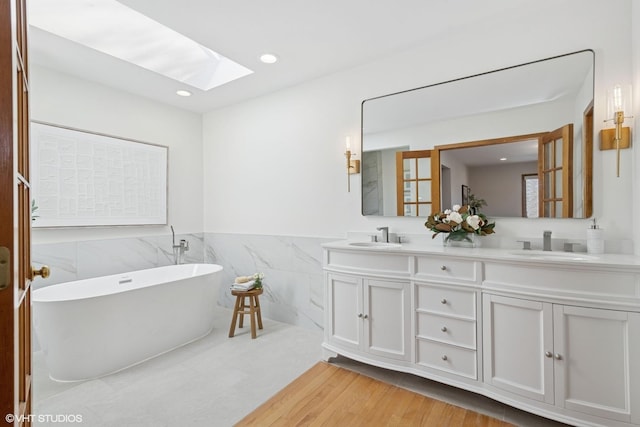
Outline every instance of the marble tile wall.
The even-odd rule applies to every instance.
[[[83,279],[133,271],[173,264],[172,235],[160,235],[135,238],[109,239],[47,244],[33,244],[32,249],[32,262],[34,266],[48,265],[51,270],[51,276],[46,279],[39,279],[33,282],[34,289],[54,284]],[[184,263],[198,263],[203,262],[204,256],[203,233],[192,234],[176,235],[176,241],[183,239],[189,241],[190,249],[185,254]]]
[[[176,240],[185,239],[189,241],[190,249],[185,255],[185,263],[207,262],[222,265],[224,269],[218,303],[229,308],[233,307],[233,300],[228,289],[236,277],[260,272],[264,274],[264,293],[260,299],[264,316],[271,319],[320,331],[323,323],[323,281],[321,244],[335,239],[213,233],[198,233],[176,236]],[[173,264],[173,257],[171,235],[161,235],[136,238],[110,239],[48,244],[34,244],[32,250],[33,265],[37,267],[44,264],[51,268],[51,276],[47,279],[34,281],[34,289],[59,283],[150,268]]]
[[[323,329],[323,281],[321,244],[335,239],[328,239],[305,237],[293,237],[212,233],[206,233],[204,237],[205,245],[205,262],[223,265],[223,285],[221,290],[219,303],[229,308],[233,307],[233,301],[228,289],[235,277],[260,273],[264,273],[264,293],[260,299],[262,310],[265,317],[275,320],[312,329]]]

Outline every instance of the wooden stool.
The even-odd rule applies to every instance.
[[[232,296],[236,296],[236,300],[234,308],[233,316],[229,332],[229,337],[233,337],[235,332],[236,322],[239,317],[239,327],[242,328],[243,324],[244,315],[250,315],[251,325],[251,335],[252,339],[256,339],[256,317],[259,329],[263,329],[259,299],[258,296],[263,293],[263,288],[246,291],[231,290]],[[247,306],[245,298],[249,298],[249,302]]]

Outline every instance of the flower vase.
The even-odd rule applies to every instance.
[[[443,233],[443,245],[446,247],[458,247],[473,248],[479,246],[479,242],[478,235],[474,233],[469,233],[465,232],[461,233],[457,232],[450,233]]]

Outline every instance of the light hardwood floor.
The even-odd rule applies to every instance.
[[[506,422],[412,392],[358,373],[323,362],[319,362],[242,420],[235,426],[335,426],[339,425],[358,426],[499,426],[513,426]]]

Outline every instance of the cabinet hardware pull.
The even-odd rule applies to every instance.
[[[442,358],[443,361],[445,361],[449,358],[445,355],[443,355]]]
[[[443,265],[439,268],[443,271],[444,271],[448,268],[444,265]]]
[[[444,325],[441,329],[442,332],[446,332],[447,331],[447,327],[445,326]]]
[[[555,354],[555,359],[560,360],[562,360],[562,356],[558,353]]]
[[[551,358],[553,356],[551,352],[550,351],[546,351],[545,354],[546,357]]]
[[[362,312],[361,314],[360,312],[358,315],[358,318],[362,318],[363,316]]]
[[[368,315],[366,313],[363,317],[364,319],[368,319]]]
[[[447,302],[446,298],[442,298],[441,301],[442,304],[446,304]]]

